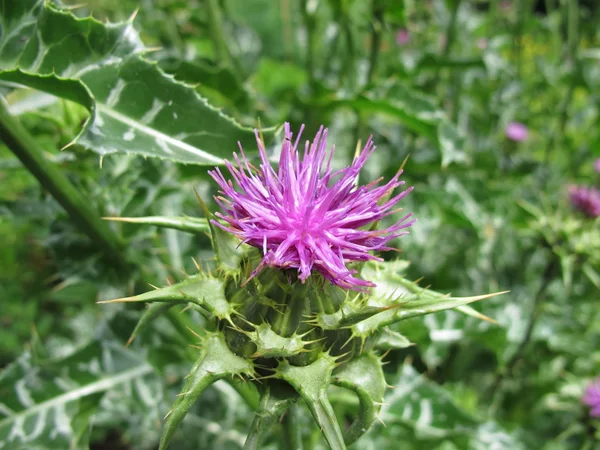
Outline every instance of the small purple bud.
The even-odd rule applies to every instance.
[[[397,31],[396,36],[396,44],[399,46],[403,46],[409,43],[410,41],[410,35],[408,30],[406,29],[401,29]]]
[[[600,215],[600,191],[593,187],[572,185],[568,187],[569,198],[572,204],[575,208],[592,218],[599,217]]]
[[[485,50],[488,46],[488,40],[485,38],[481,38],[477,40],[477,47],[481,50]]]
[[[505,133],[508,139],[519,142],[526,140],[528,136],[528,131],[527,127],[523,124],[518,122],[509,122],[505,129]]]
[[[596,160],[594,165],[596,172],[600,173],[600,158],[599,158],[597,159]]]
[[[600,377],[588,385],[582,398],[583,403],[590,408],[590,416],[593,417],[600,418]]]

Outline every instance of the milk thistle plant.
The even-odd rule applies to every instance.
[[[349,167],[338,170],[332,168],[333,149],[327,150],[327,129],[321,127],[312,141],[301,146],[301,130],[295,138],[286,123],[278,167],[273,169],[258,131],[256,137],[260,159],[258,168],[249,161],[240,145],[240,155],[233,154],[235,163],[225,162],[231,179],[218,168],[209,172],[221,189],[215,199],[222,210],[212,215],[202,203],[208,219],[218,268],[210,273],[203,271],[177,284],[118,301],[152,303],[138,328],[166,309],[177,304],[189,304],[208,318],[209,329],[200,332],[197,361],[191,370],[184,387],[166,418],[160,448],[164,450],[189,409],[206,388],[217,380],[238,378],[258,389],[261,400],[245,444],[246,449],[258,448],[269,429],[299,400],[303,400],[331,449],[344,449],[366,433],[378,415],[386,387],[382,366],[382,357],[388,349],[407,347],[411,342],[388,326],[406,319],[451,308],[458,308],[467,314],[476,314],[467,304],[487,296],[454,298],[420,287],[400,276],[398,263],[385,261],[371,252],[390,250],[389,241],[406,233],[415,220],[409,212],[393,225],[379,228],[380,222],[400,211],[396,206],[412,189],[394,192],[405,183],[399,180],[402,170],[384,185],[378,180],[359,186],[357,182],[359,173],[375,149],[371,137]],[[357,414],[350,426],[342,427],[328,396],[329,386],[337,386],[354,392],[360,401]]]

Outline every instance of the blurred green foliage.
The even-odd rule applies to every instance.
[[[133,24],[148,49],[144,57],[247,127],[306,123],[308,137],[322,123],[329,127],[341,166],[352,158],[357,142],[372,133],[378,148],[362,177],[366,180],[392,176],[408,157],[403,178],[415,188],[403,206],[419,218],[410,235],[399,240],[411,277],[438,290],[464,295],[509,289],[511,293],[474,306],[498,324],[452,312],[412,319],[396,329],[418,345],[390,352],[386,375],[393,386],[381,416],[387,426],[378,426],[358,442],[354,448],[459,449],[598,449],[599,427],[579,401],[585,385],[600,373],[600,222],[575,211],[568,203],[568,184],[600,184],[593,163],[600,155],[600,8],[594,1],[331,0],[327,1],[89,0],[84,7],[77,1],[63,1],[77,16],[126,22],[137,11]],[[192,258],[211,268],[211,252],[207,237],[127,224],[110,225],[128,244],[124,257],[136,267],[126,274],[106,263],[101,253],[10,152],[0,144],[0,365],[7,367],[0,377],[0,399],[10,381],[23,376],[32,386],[63,375],[79,386],[113,379],[114,386],[89,405],[81,400],[77,411],[94,413],[93,430],[76,426],[78,448],[155,449],[160,422],[180,386],[189,364],[178,321],[163,316],[128,349],[123,347],[141,312],[135,308],[99,307],[94,302],[145,291],[148,283],[161,286],[196,270]],[[193,189],[208,201],[216,190],[203,167],[119,153],[102,158],[77,144],[60,151],[78,135],[89,113],[82,106],[4,82],[0,90],[14,113],[101,216],[202,216]],[[172,448],[241,448],[250,422],[250,410],[229,385],[218,383],[194,408],[175,437]],[[93,375],[82,373],[78,358],[93,360],[104,351],[120,363],[101,365]],[[507,138],[504,127],[517,120],[530,130],[527,139],[518,143]],[[356,408],[356,399],[341,390],[331,393],[346,402],[340,416]],[[317,435],[303,436],[315,448],[324,448]],[[264,448],[279,448],[279,430]],[[202,324],[202,317],[180,315],[191,324]],[[234,138],[221,154],[237,150]],[[39,379],[15,373],[17,366]],[[309,423],[305,410],[298,419]]]

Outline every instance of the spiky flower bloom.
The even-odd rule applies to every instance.
[[[600,418],[600,378],[599,378],[591,383],[586,389],[584,395],[582,399],[583,403],[590,407],[590,416]]]
[[[393,208],[412,188],[391,196],[392,192],[405,182],[399,180],[401,170],[387,183],[380,186],[378,180],[363,186],[357,186],[358,175],[375,148],[370,137],[361,153],[357,156],[349,167],[334,171],[331,166],[334,148],[327,152],[327,129],[320,128],[312,143],[306,142],[302,156],[298,150],[303,125],[294,142],[290,127],[286,122],[284,129],[285,133],[278,168],[274,169],[268,160],[264,145],[256,134],[261,163],[259,168],[252,166],[246,158],[240,145],[240,157],[234,153],[236,166],[228,162],[226,166],[231,174],[233,182],[226,179],[218,168],[209,173],[220,186],[222,196],[215,198],[226,214],[216,213],[227,224],[213,223],[232,233],[244,242],[263,250],[263,260],[251,275],[251,278],[266,266],[298,269],[299,279],[304,282],[315,269],[332,283],[344,288],[363,290],[375,284],[353,276],[357,271],[346,268],[346,263],[381,259],[371,255],[371,251],[392,250],[387,244],[389,240],[407,233],[406,229],[414,222],[409,214],[390,227],[380,230],[373,229],[372,225],[394,212]]]
[[[592,187],[571,185],[568,189],[569,197],[573,206],[588,216],[594,218],[600,216],[600,191]]]
[[[505,133],[508,138],[516,142],[520,142],[526,140],[528,136],[528,128],[523,124],[519,122],[511,122],[507,124],[505,129]]]

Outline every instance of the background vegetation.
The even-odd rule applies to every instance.
[[[100,117],[111,98],[102,99],[101,84],[115,71],[131,70],[132,105],[151,110],[152,98],[171,89],[181,118],[204,134],[219,126],[231,139],[213,140],[206,151],[221,158],[235,151],[238,138],[253,151],[251,133],[216,122],[213,111],[186,100],[193,90],[246,127],[262,126],[270,143],[278,142],[270,128],[289,120],[295,130],[304,122],[311,137],[321,123],[329,127],[340,166],[351,160],[358,142],[373,134],[378,148],[363,176],[365,180],[392,176],[407,158],[404,179],[416,188],[402,205],[419,218],[410,235],[398,240],[411,277],[440,291],[463,296],[508,289],[510,293],[474,306],[496,323],[450,311],[404,322],[397,329],[417,345],[387,355],[388,396],[380,424],[354,446],[363,449],[598,449],[598,428],[580,401],[585,385],[600,374],[600,222],[569,205],[568,186],[600,183],[593,161],[600,156],[600,8],[594,1],[572,0],[520,1],[246,0],[91,0],[62,2],[77,16],[113,22],[131,21],[136,31],[122,54],[140,52],[167,76],[155,80],[148,66],[113,66],[100,81],[84,69],[106,62],[105,57],[57,40],[57,53],[38,68],[40,74],[72,70],[94,93]],[[0,398],[22,380],[35,387],[25,420],[37,421],[58,389],[77,393],[84,384],[104,380],[104,388],[61,405],[64,417],[56,412],[27,448],[52,448],[48,437],[66,420],[76,435],[77,448],[155,449],[162,421],[188,369],[186,330],[179,322],[163,316],[128,347],[124,347],[142,309],[96,305],[97,301],[133,294],[195,272],[192,257],[210,266],[210,241],[202,235],[115,222],[110,227],[120,238],[111,257],[102,241],[89,239],[89,226],[74,221],[11,151],[0,143],[0,367]],[[18,12],[0,8],[1,94],[18,120],[43,150],[43,159],[63,173],[98,216],[201,216],[194,188],[207,200],[216,190],[204,167],[134,154],[162,155],[159,148],[124,134],[116,125],[95,123],[118,152],[106,154],[88,126],[78,143],[60,151],[80,133],[90,111],[78,103],[19,87],[5,74],[14,69],[7,38]],[[173,449],[241,448],[251,419],[250,409],[228,384],[219,382],[198,403],[175,438]],[[523,123],[529,132],[524,140],[512,140],[505,131],[511,122]],[[10,434],[16,419],[0,407],[0,437]],[[324,448],[318,433],[304,438],[315,448]],[[268,445],[276,449],[282,437],[275,432]],[[178,92],[162,79],[189,86]],[[202,319],[183,314],[190,325]],[[183,153],[176,159],[194,163]],[[56,35],[63,25],[51,23]]]

